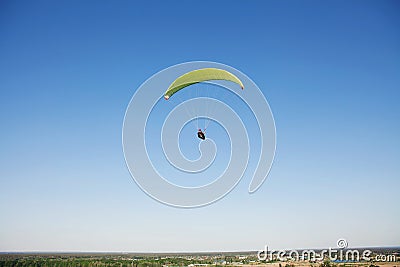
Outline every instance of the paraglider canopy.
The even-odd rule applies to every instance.
[[[165,100],[167,100],[174,94],[180,90],[194,84],[206,81],[215,80],[224,80],[233,82],[241,86],[242,90],[244,88],[243,84],[238,77],[231,73],[225,70],[214,68],[205,68],[191,71],[177,78],[168,88],[164,95]]]
[[[227,71],[222,69],[212,68],[202,68],[204,69],[199,69],[188,72],[179,77],[173,81],[166,91],[164,95],[164,99],[167,100],[177,92],[192,85],[203,82],[214,80],[223,80],[232,82],[238,84],[243,90],[244,88],[243,84],[240,79],[233,74]],[[204,128],[204,132],[200,129],[198,129],[197,136],[199,139],[204,140],[206,139],[205,134],[205,129],[209,126],[206,124]],[[198,126],[198,119],[197,117],[197,128]],[[209,124],[211,120],[208,119]]]

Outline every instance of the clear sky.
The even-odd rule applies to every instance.
[[[240,4],[225,1],[0,1],[0,251],[187,251],[258,250],[267,245],[271,248],[333,247],[338,238],[346,238],[350,246],[399,246],[400,236],[400,163],[400,4],[396,1],[244,1]],[[196,209],[178,209],[160,204],[143,193],[132,179],[125,165],[121,142],[122,123],[126,107],[135,90],[150,76],[168,66],[192,60],[216,61],[235,67],[253,79],[265,94],[274,114],[277,131],[277,147],[275,161],[268,179],[254,195],[246,192],[251,178],[244,179],[227,197],[212,205]]]

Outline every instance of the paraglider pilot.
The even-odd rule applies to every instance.
[[[203,140],[205,140],[205,135],[201,129],[198,129],[197,135],[198,137],[199,138]]]

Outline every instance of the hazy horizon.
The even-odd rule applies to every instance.
[[[177,2],[91,1],[17,1],[0,2],[0,251],[233,251],[262,250],[266,244],[271,248],[316,248],[335,247],[338,238],[346,238],[350,247],[400,246],[400,195],[398,191],[400,184],[400,30],[399,3],[395,1],[262,1],[235,3],[228,1]],[[214,61],[229,65],[250,77],[263,92],[272,110],[276,124],[277,144],[275,159],[269,176],[257,192],[248,195],[250,175],[246,175],[230,194],[212,205],[194,209],[179,209],[164,205],[147,196],[133,180],[125,164],[121,138],[125,110],[138,87],[156,72],[173,65],[195,60]],[[190,156],[198,156],[196,133],[186,129],[183,151]],[[227,147],[223,132],[215,127],[219,148]]]

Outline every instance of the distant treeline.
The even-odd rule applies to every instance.
[[[158,267],[162,267],[162,265],[158,263],[136,263],[131,260],[123,260],[119,259],[115,260],[111,259],[66,259],[47,259],[24,259],[4,260],[0,261],[0,267],[48,267],[106,267],[104,266],[111,267]]]

